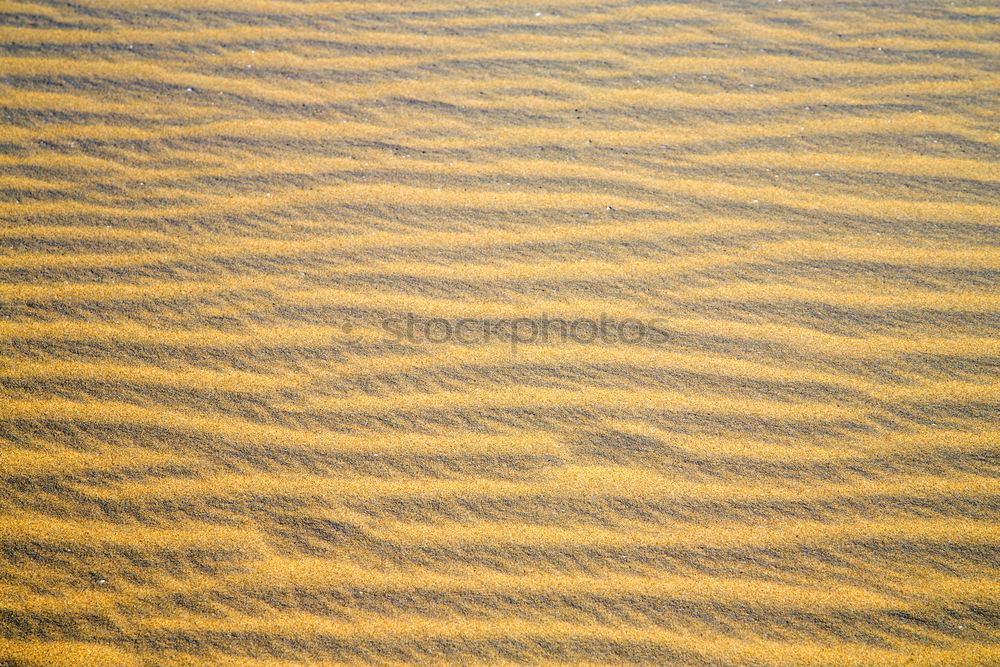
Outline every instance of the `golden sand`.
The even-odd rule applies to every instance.
[[[0,184],[0,468],[0,665],[209,665],[384,664],[971,665],[1000,663],[1000,467],[1000,254],[996,4],[914,2],[478,3],[438,0],[396,3],[180,0],[0,2]],[[611,338],[579,333],[610,321]]]

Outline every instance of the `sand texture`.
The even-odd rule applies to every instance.
[[[485,2],[416,0],[399,3],[242,0],[30,0],[0,3],[0,657],[3,667],[347,664],[1000,665],[1000,102],[1000,4],[957,1]]]

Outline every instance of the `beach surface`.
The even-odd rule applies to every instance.
[[[1000,204],[999,5],[983,2],[565,2],[361,2],[28,0],[0,4],[0,662],[4,667],[347,664],[1000,665]]]

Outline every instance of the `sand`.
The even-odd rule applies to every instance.
[[[996,4],[916,1],[724,2],[267,2],[84,0],[5,2],[0,5],[0,185],[0,663],[5,665],[582,664],[733,665],[1000,664],[1000,466],[1000,256]]]

